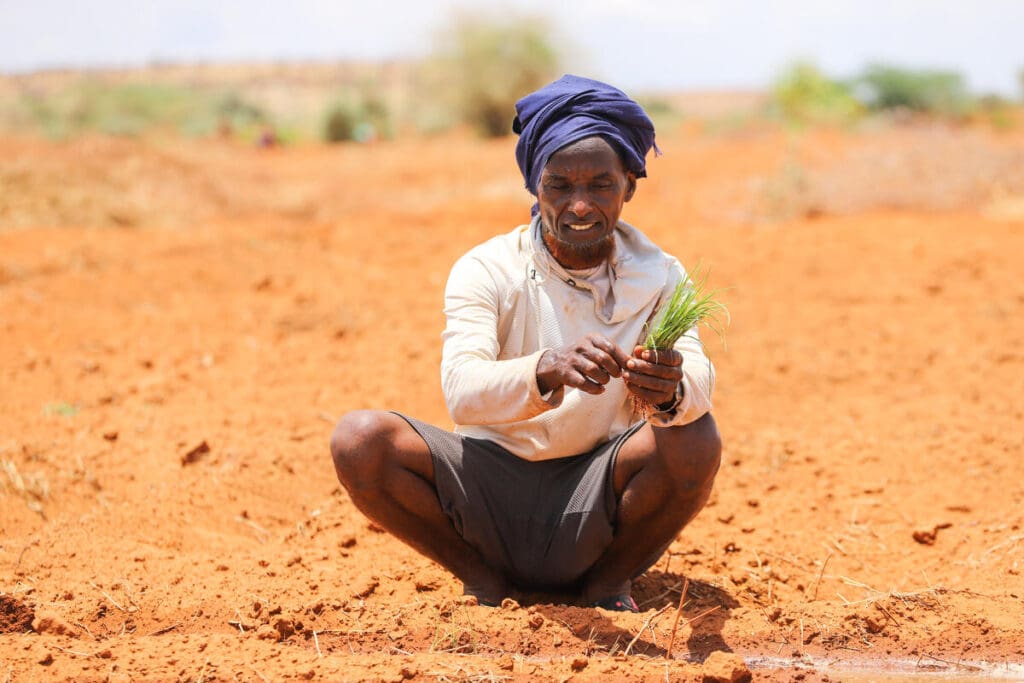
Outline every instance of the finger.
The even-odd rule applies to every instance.
[[[586,348],[581,351],[582,355],[597,366],[606,374],[611,377],[618,377],[621,373],[621,369],[619,365],[608,351],[600,346],[595,345],[591,347]]]
[[[595,395],[603,393],[605,389],[604,385],[595,383],[589,380],[584,382],[576,388],[586,393]]]
[[[603,385],[590,380],[588,377],[577,371],[572,371],[566,378],[565,385],[578,389],[586,393],[595,394],[603,393],[605,389]]]
[[[626,374],[624,378],[628,386],[631,390],[636,389],[642,389],[651,391],[662,394],[674,392],[679,380],[674,381],[657,377],[652,375],[647,375],[630,372]]]
[[[617,377],[621,370],[626,367],[626,362],[629,358],[626,352],[612,341],[603,335],[595,334],[587,335],[587,339],[596,352],[602,353],[607,356],[600,365],[613,377]]]
[[[581,357],[575,369],[582,374],[587,379],[601,385],[607,384],[610,380],[610,375],[602,366],[584,357]]]
[[[640,361],[643,359],[643,355],[647,350],[645,347],[638,345],[634,347],[632,355],[627,360],[625,368],[629,370],[635,370],[641,367]]]
[[[673,382],[678,382],[682,377],[682,371],[680,366],[674,366],[658,365],[637,359],[633,359],[630,363],[626,373],[635,376],[645,376],[654,377]]]
[[[636,358],[632,358],[627,364],[627,369],[624,374],[652,376],[671,381],[678,382],[682,377],[682,370],[680,365],[669,365],[659,364]]]
[[[683,361],[682,354],[674,349],[643,349],[640,354],[640,358],[655,365],[674,366],[681,366]]]
[[[618,377],[621,371],[629,357],[622,349],[611,340],[601,335],[593,334],[588,337],[594,349],[604,354],[602,365],[611,376]]]

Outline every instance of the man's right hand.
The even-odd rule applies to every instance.
[[[579,341],[558,349],[549,349],[540,358],[537,368],[537,384],[542,395],[563,386],[579,389],[590,394],[603,394],[605,384],[613,377],[619,377],[629,358],[627,354],[613,342],[602,335],[590,334]]]

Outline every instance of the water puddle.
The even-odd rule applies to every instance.
[[[754,655],[743,658],[751,670],[767,670],[785,668],[812,670],[844,681],[869,682],[900,681],[922,678],[936,680],[964,680],[973,683],[994,683],[1006,681],[1024,681],[1024,663],[996,663],[979,660],[963,660],[943,659],[927,655],[915,658],[819,658],[808,656],[793,658]]]

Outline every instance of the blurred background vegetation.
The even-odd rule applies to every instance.
[[[547,23],[537,17],[463,13],[436,37],[434,52],[422,61],[373,64],[158,65],[130,71],[47,72],[0,77],[0,132],[26,131],[58,140],[94,133],[117,136],[170,135],[231,138],[262,145],[308,141],[367,142],[409,134],[432,134],[463,126],[485,137],[508,135],[516,99],[568,71],[574,55],[567,54],[564,39],[556,39]],[[826,74],[811,61],[798,61],[785,68],[763,93],[747,93],[725,108],[707,107],[669,93],[635,93],[661,128],[696,119],[717,130],[774,121],[789,126],[855,126],[862,123],[927,118],[959,123],[981,121],[1000,129],[1014,128],[1020,120],[1020,102],[1002,96],[970,93],[961,75],[953,71],[913,69],[891,64],[868,64],[860,73],[841,77]],[[1024,100],[1024,69],[1020,71],[1021,96]]]
[[[431,120],[419,122],[429,128],[442,129],[457,125],[467,125],[484,137],[497,137],[510,134],[515,102],[524,95],[559,77],[563,71],[565,56],[558,48],[547,23],[538,17],[526,16],[498,18],[487,15],[463,13],[445,30],[437,36],[435,53],[421,66],[419,82],[424,86],[417,99],[437,107]]]
[[[825,75],[813,62],[801,61],[788,66],[771,85],[766,112],[770,116],[795,126],[824,125],[850,126],[866,119],[900,121],[923,118],[958,123],[983,120],[1000,129],[1015,126],[1018,118],[1013,112],[1021,104],[996,94],[975,95],[969,91],[961,74],[947,70],[915,69],[880,63],[869,64],[859,73],[842,80]],[[1024,100],[1024,80],[1020,97]]]

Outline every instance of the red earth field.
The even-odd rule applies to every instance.
[[[928,672],[985,680],[1024,676],[1024,135],[967,128],[889,127],[852,133],[700,130],[693,125],[660,136],[662,150],[624,216],[685,262],[709,264],[733,316],[726,347],[707,339],[719,372],[714,409],[726,446],[712,502],[634,588],[643,612],[636,615],[524,600],[493,609],[463,603],[459,582],[364,519],[336,484],[326,444],[335,419],[354,407],[392,408],[450,427],[439,387],[441,297],[449,266],[468,248],[527,219],[530,204],[513,163],[512,140],[483,142],[461,137],[349,146],[257,150],[227,142],[87,139],[59,144],[19,138],[0,139],[0,681],[535,680],[873,680]],[[690,587],[673,651],[666,650],[683,585]]]

